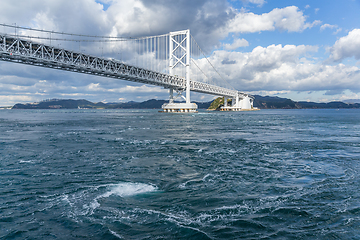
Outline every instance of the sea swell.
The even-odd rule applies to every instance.
[[[0,117],[0,130],[6,130],[0,137],[0,178],[2,185],[0,189],[0,239],[76,239],[80,238],[103,239],[237,239],[355,239],[360,233],[359,200],[360,176],[359,169],[360,146],[358,138],[360,129],[358,121],[360,114],[359,110],[270,110],[242,113],[203,112],[199,114],[161,114],[154,110],[141,111],[119,110],[108,111],[95,110],[23,111],[8,111]]]

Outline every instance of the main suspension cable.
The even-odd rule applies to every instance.
[[[234,90],[236,89],[226,81],[216,69],[210,61],[206,56],[205,54],[200,47],[192,35],[191,34],[192,39],[194,42],[198,47],[200,51],[207,61],[219,76],[225,83],[227,83],[229,87],[230,87]]]

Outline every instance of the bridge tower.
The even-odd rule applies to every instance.
[[[163,104],[162,109],[163,107],[164,112],[197,112],[197,106],[195,103],[191,103],[190,98],[190,64],[191,60],[190,51],[190,30],[183,30],[185,31],[170,32],[169,37],[169,75],[176,75],[176,70],[181,67],[185,68],[185,79],[184,77],[185,85],[185,89],[179,89],[169,88],[169,103]],[[177,92],[178,96],[180,95],[187,101],[184,103],[174,103],[174,90]],[[186,97],[181,95],[184,90],[186,91]]]

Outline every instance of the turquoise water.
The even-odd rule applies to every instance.
[[[0,239],[211,239],[360,239],[360,110],[326,110],[264,110],[253,112],[202,112],[195,114],[166,114],[151,110],[0,110]]]

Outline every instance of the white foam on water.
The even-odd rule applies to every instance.
[[[122,197],[134,196],[135,195],[153,192],[157,191],[158,189],[157,187],[149,184],[140,183],[124,182],[123,183],[106,185],[107,189],[109,189],[110,190],[98,196],[89,204],[85,204],[83,207],[88,209],[90,210],[90,214],[93,214],[93,212],[96,208],[100,207],[98,200],[102,198],[107,198],[111,196],[112,195],[116,195]],[[104,187],[104,185],[103,185],[96,188],[97,189],[100,187]]]
[[[190,225],[202,225],[201,223],[196,220],[192,219],[189,214],[185,211],[183,211],[175,213],[163,212],[155,210],[147,209],[138,209],[137,207],[136,211],[141,212],[145,212],[149,214],[153,214],[165,217],[164,221],[168,221],[173,223],[182,228],[185,228],[193,230],[201,233],[205,235],[209,238],[211,238],[207,233],[197,228]]]
[[[122,183],[116,184],[110,186],[110,191],[106,192],[99,197],[108,197],[112,195],[117,195],[121,197],[133,196],[134,195],[148,193],[157,191],[158,189],[157,187],[149,184],[139,183],[126,182]]]
[[[116,237],[120,239],[124,239],[122,236],[113,231],[109,229],[110,233]]]
[[[150,184],[138,183],[126,182],[122,182],[117,184],[109,184],[94,186],[87,188],[69,196],[70,195],[64,195],[62,198],[63,201],[70,206],[71,210],[69,211],[69,215],[76,218],[79,216],[93,215],[95,210],[101,207],[101,203],[100,199],[108,198],[113,195],[122,197],[126,197],[153,192],[157,191],[159,189],[155,186]]]
[[[35,163],[35,161],[33,160],[20,160],[19,162],[20,164],[25,163]]]
[[[204,181],[209,177],[213,176],[213,174],[206,174],[202,179],[202,181]]]

